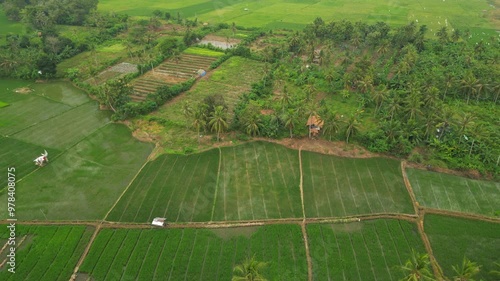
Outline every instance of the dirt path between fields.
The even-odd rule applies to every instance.
[[[300,182],[299,183],[300,193],[301,199],[301,203],[303,219],[301,223],[301,228],[304,242],[305,246],[306,257],[308,268],[308,281],[312,281],[313,280],[313,276],[312,261],[309,248],[308,237],[306,229],[306,221],[305,206],[304,202],[303,179],[303,169],[302,160],[301,156],[302,146],[300,146],[298,151],[299,157]]]

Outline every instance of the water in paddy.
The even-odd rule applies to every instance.
[[[36,83],[32,81],[7,79],[0,79],[0,101],[8,103],[29,99],[31,95],[45,98],[49,100],[65,104],[71,106],[77,106],[87,102],[90,100],[86,92],[75,87],[70,82],[60,81],[41,83]]]

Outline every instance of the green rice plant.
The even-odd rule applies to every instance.
[[[6,270],[0,271],[0,280],[68,280],[73,272],[75,266],[83,252],[86,245],[90,239],[93,229],[89,227],[81,226],[29,226],[18,224],[16,227],[16,268],[14,274]]]
[[[436,259],[446,276],[451,277],[455,274],[452,267],[462,264],[463,258],[465,257],[481,266],[481,270],[478,275],[477,279],[492,281],[497,279],[488,273],[495,268],[494,262],[498,262],[498,254],[500,251],[500,224],[491,222],[429,214],[424,217],[424,226]]]
[[[307,275],[307,265],[300,227],[296,225],[270,225],[256,228],[233,228],[213,230],[188,228],[189,229],[117,229],[113,230],[105,229],[101,230],[90,250],[89,254],[80,269],[80,273],[85,273],[95,280],[113,280],[137,278],[141,280],[185,280],[231,280],[234,266],[241,263],[246,257],[254,255],[260,261],[269,263],[261,274],[270,280],[304,280]],[[124,260],[129,258],[125,268],[117,266],[117,260]],[[105,267],[109,271],[103,276]],[[105,258],[114,254],[115,258]],[[101,235],[110,237],[100,239]],[[124,247],[128,247],[126,251],[122,251]]]
[[[307,229],[309,239],[311,257],[313,262],[313,278],[320,280],[325,280],[337,278],[341,280],[399,280],[403,277],[397,266],[402,265],[413,248],[422,251],[426,251],[421,241],[415,225],[406,221],[385,219],[377,220],[330,225],[308,224]]]
[[[407,169],[407,174],[418,202],[422,206],[459,212],[480,214],[490,216],[496,216],[496,212],[500,211],[500,183],[491,181],[484,181],[465,178],[447,174],[427,171],[416,169]]]
[[[71,220],[75,219],[82,220],[102,219],[146,160],[152,149],[152,145],[140,142],[132,137],[128,128],[120,124],[109,124],[89,135],[66,151],[62,153],[52,153],[57,151],[48,149],[49,155],[49,163],[17,183],[16,195],[23,199],[16,203],[17,218],[26,220],[41,219]],[[7,217],[6,208],[0,208],[0,217]],[[6,200],[7,194],[3,192],[0,196],[0,200]],[[22,160],[32,164],[33,159],[31,155],[29,158]],[[41,152],[35,146],[34,150],[36,157]]]
[[[412,213],[413,209],[411,201],[404,184],[399,162],[391,159],[382,158],[355,159],[324,155],[306,151],[302,151],[302,155],[304,179],[304,197],[306,216],[311,217],[335,217],[350,216],[358,214],[381,213]]]
[[[217,58],[223,56],[224,54],[224,53],[216,51],[211,50],[206,48],[194,47],[189,47],[183,51],[183,53],[188,54],[190,54],[202,56],[215,57]]]

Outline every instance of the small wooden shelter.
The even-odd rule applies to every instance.
[[[312,136],[314,137],[318,135],[320,131],[324,124],[324,121],[320,119],[320,117],[316,115],[311,115],[308,119],[306,125],[308,126],[309,130],[309,134],[310,138]]]

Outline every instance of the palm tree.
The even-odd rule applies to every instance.
[[[296,121],[297,115],[293,109],[289,109],[287,113],[285,113],[282,117],[282,119],[286,128],[288,128],[290,133],[290,138],[293,138],[293,132],[294,124]]]
[[[388,52],[389,50],[390,43],[388,39],[385,39],[381,41],[380,45],[377,50],[377,53],[382,54],[384,54]]]
[[[253,110],[249,110],[248,106],[245,112],[245,114],[241,120],[245,129],[246,133],[250,135],[251,136],[258,135],[259,133],[259,129],[262,125],[258,112],[258,111]]]
[[[193,111],[192,106],[191,108],[189,101],[188,103],[187,101],[183,103],[181,111],[185,118],[188,119],[193,115]],[[188,125],[188,121],[186,124],[186,128]]]
[[[211,128],[211,130],[216,132],[217,134],[217,141],[221,140],[220,139],[220,134],[225,131],[228,127],[227,118],[227,110],[221,105],[215,107],[215,109],[210,118],[209,125]]]
[[[460,82],[462,86],[461,88],[464,90],[465,94],[467,94],[467,104],[468,104],[471,94],[475,94],[475,93],[477,90],[477,85],[479,84],[479,80],[476,78],[472,72],[469,72]]]
[[[428,254],[420,254],[412,250],[412,253],[410,259],[406,261],[404,265],[400,266],[400,269],[405,273],[405,277],[400,281],[423,281],[428,280],[430,281],[435,280],[429,268],[430,264],[429,258]]]
[[[461,267],[457,266],[452,266],[453,269],[456,274],[453,278],[454,281],[474,281],[473,277],[478,274],[480,270],[480,266],[476,263],[471,261],[465,257],[464,258]]]
[[[397,114],[401,108],[401,106],[397,97],[394,97],[389,100],[389,103],[387,107],[387,110],[391,117],[390,118],[391,122],[393,120],[394,114]]]
[[[198,141],[200,137],[200,130],[206,126],[206,118],[204,110],[201,106],[197,111],[194,112],[193,116],[193,120],[192,125],[197,131]]]
[[[464,135],[469,127],[474,125],[476,123],[474,122],[477,118],[471,113],[466,112],[462,114],[456,124],[458,128],[458,134],[461,140],[463,133]]]
[[[261,275],[260,271],[267,266],[267,263],[261,262],[255,260],[255,255],[250,258],[246,258],[242,264],[238,265],[233,268],[233,274],[232,281],[268,281]]]
[[[339,118],[338,114],[330,112],[328,112],[324,121],[323,131],[323,135],[324,135],[328,134],[330,142],[332,139],[332,135],[336,134],[338,132],[339,128]]]
[[[406,110],[409,117],[409,120],[416,120],[416,118],[421,112],[420,107],[421,109],[422,103],[421,98],[417,92],[413,93],[414,94],[409,95],[405,102],[406,104]]]
[[[376,115],[382,106],[383,102],[387,99],[388,94],[388,90],[386,86],[387,85],[382,85],[378,87],[376,91],[373,91],[372,96],[373,101],[376,103],[376,108],[374,114],[375,115]]]
[[[349,137],[355,134],[358,130],[359,120],[359,116],[358,111],[350,116],[346,122],[346,130],[345,128],[346,136],[346,142],[348,145],[349,139]]]

